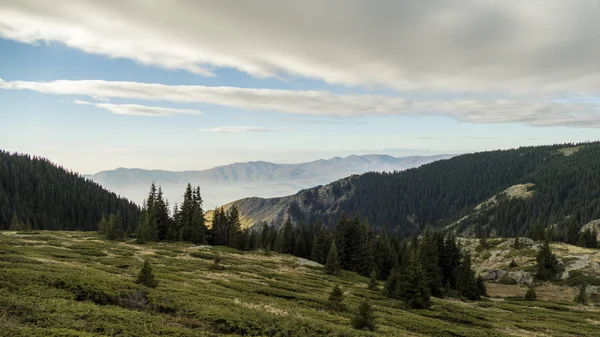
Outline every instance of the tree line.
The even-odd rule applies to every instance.
[[[600,218],[600,143],[562,144],[467,154],[435,162],[401,172],[368,173],[340,180],[327,186],[335,201],[334,206],[321,200],[318,187],[302,191],[287,209],[293,220],[306,223],[319,221],[331,226],[344,214],[358,214],[382,229],[393,231],[402,238],[410,237],[415,230],[422,231],[428,224],[441,228],[473,212],[474,207],[514,185],[530,183],[534,184],[532,198],[504,198],[496,205],[460,223],[459,231],[471,228],[487,231],[501,237],[524,236],[536,223],[547,224],[558,224],[557,231],[564,232],[570,218],[574,217],[580,227],[592,220]],[[573,153],[566,155],[560,151],[565,148],[574,148]]]
[[[44,158],[0,150],[0,230],[5,230],[11,228],[41,230],[96,230],[103,214],[120,213],[125,228],[135,229],[140,215],[140,209],[136,204],[106,190],[96,183],[73,172],[56,165]]]

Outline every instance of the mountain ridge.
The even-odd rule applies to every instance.
[[[481,210],[480,214],[462,222],[459,230],[472,229],[473,235],[483,231],[503,236],[525,235],[531,226],[539,222],[546,226],[558,224],[559,232],[571,215],[581,225],[600,217],[600,173],[597,169],[600,165],[600,141],[580,144],[564,144],[482,152],[457,156],[400,172],[386,173],[368,173],[347,177],[326,185],[303,190],[296,194],[275,198],[246,198],[223,205],[227,209],[235,204],[246,227],[262,222],[281,224],[288,216],[297,222],[311,223],[318,221],[331,225],[344,214],[358,214],[375,226],[397,231],[400,236],[406,237],[429,224],[442,227],[450,224],[472,213],[476,206],[512,187],[520,185],[532,188],[531,198],[500,198],[497,207]]]
[[[120,168],[102,171],[85,177],[94,181],[111,190],[139,203],[146,197],[148,186],[153,182],[162,187],[168,200],[179,201],[181,192],[188,182],[201,186],[206,208],[211,208],[229,201],[249,196],[272,197],[285,194],[292,194],[309,187],[325,184],[350,175],[373,171],[387,171],[402,170],[425,164],[436,160],[447,159],[454,155],[447,155],[395,157],[383,154],[370,154],[368,155],[352,155],[345,157],[335,157],[294,164],[287,163],[281,164],[263,161],[238,162],[202,170],[171,171],[165,170],[149,170],[137,168]]]

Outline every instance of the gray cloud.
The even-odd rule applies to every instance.
[[[75,104],[94,106],[111,112],[115,114],[123,115],[144,116],[164,116],[176,114],[201,114],[202,112],[194,110],[165,108],[133,104],[119,104],[97,103],[80,100],[74,100]]]
[[[156,1],[150,6],[144,2],[124,1],[63,0],[59,6],[50,1],[22,0],[0,2],[0,37],[27,43],[56,42],[90,53],[134,60],[142,64],[182,70],[213,77],[215,68],[232,68],[259,77],[294,75],[347,85],[381,86],[403,90],[541,95],[552,93],[600,95],[600,4],[597,0],[495,1],[488,0],[376,1],[349,0],[307,1],[256,0],[252,1]]]
[[[63,80],[48,82],[14,81],[7,82],[0,79],[0,88],[15,90],[31,90],[43,93],[59,95],[80,95],[110,98],[123,98],[153,101],[159,100],[186,103],[204,103],[255,111],[274,111],[284,114],[318,116],[351,117],[394,115],[427,116],[440,116],[451,117],[461,121],[473,123],[518,123],[536,126],[560,126],[594,128],[600,127],[600,110],[597,103],[583,102],[559,102],[548,100],[504,99],[500,100],[480,99],[409,100],[396,96],[372,95],[339,95],[324,91],[300,91],[227,87],[189,86],[177,86],[147,83],[89,80],[77,81]],[[107,108],[112,104],[94,103],[97,107],[103,105]]]

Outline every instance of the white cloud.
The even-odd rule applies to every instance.
[[[118,104],[96,103],[80,100],[74,100],[74,103],[82,105],[89,105],[104,109],[116,114],[122,115],[145,116],[164,116],[176,114],[201,114],[202,112],[194,110],[165,108],[133,104]]]
[[[250,1],[154,1],[151,5],[143,1],[62,0],[59,5],[51,1],[23,0],[0,2],[0,37],[27,43],[56,42],[90,53],[134,60],[142,64],[184,70],[211,77],[218,68],[232,68],[259,77],[291,74],[346,85],[383,86],[400,90],[418,90],[448,92],[515,93],[531,95],[554,93],[600,95],[600,3],[596,0],[552,0],[538,1],[454,0],[408,1],[386,0],[373,1],[349,0],[305,1],[256,0]]]
[[[290,132],[290,130],[286,130],[270,129],[262,127],[254,126],[230,126],[228,127],[220,127],[201,129],[198,131],[205,132],[231,133],[250,132]]]
[[[519,123],[537,126],[562,126],[600,128],[600,107],[598,103],[583,101],[563,102],[565,101],[514,99],[510,100],[470,99],[407,100],[396,96],[372,95],[339,95],[324,91],[299,91],[229,87],[183,86],[130,82],[116,82],[97,80],[72,81],[66,80],[47,82],[13,81],[7,82],[0,80],[0,88],[15,90],[32,90],[43,93],[61,95],[81,95],[101,97],[136,99],[154,101],[158,100],[185,103],[204,103],[255,111],[273,111],[285,114],[319,116],[354,117],[392,115],[427,116],[441,116],[454,118],[460,121],[475,123]],[[92,103],[98,106],[115,106],[110,104]]]

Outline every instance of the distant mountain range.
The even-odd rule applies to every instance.
[[[455,230],[463,235],[471,235],[484,232],[497,236],[510,237],[526,234],[529,229],[543,227],[542,234],[547,231],[558,237],[562,236],[569,221],[577,221],[579,226],[600,218],[600,142],[578,144],[569,144],[533,147],[466,154],[396,173],[367,173],[344,178],[326,185],[303,190],[293,195],[274,198],[246,198],[224,205],[226,210],[234,205],[238,208],[243,226],[251,226],[261,222],[281,225],[289,216],[294,222],[313,223],[319,221],[331,227],[341,217],[359,215],[377,227],[395,231],[399,236],[406,237],[429,224]]]
[[[323,185],[347,176],[369,172],[398,171],[420,166],[438,160],[450,158],[452,155],[397,157],[373,154],[374,155],[353,155],[346,157],[337,157],[296,164],[278,164],[262,161],[238,163],[201,170],[176,172],[170,171],[120,168],[85,176],[108,189],[139,203],[146,197],[149,186],[152,182],[162,186],[166,198],[172,202],[180,202],[185,186],[188,182],[201,187],[206,210],[230,201],[250,196],[265,197],[294,194],[300,190],[318,185]]]

